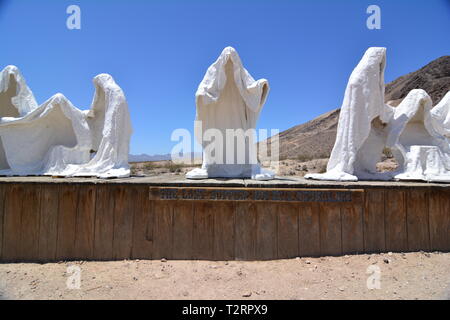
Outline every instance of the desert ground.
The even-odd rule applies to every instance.
[[[279,176],[293,176],[302,177],[308,173],[322,173],[326,171],[326,167],[328,162],[328,158],[309,159],[307,158],[300,157],[296,159],[284,159],[274,163],[263,161],[261,163],[263,167],[273,171]],[[201,166],[201,159],[197,159],[191,164],[181,162],[177,163],[169,160],[149,162],[139,162],[131,163],[132,175],[142,176],[165,175],[163,174],[178,175],[182,176],[186,173],[194,168]],[[377,164],[377,168],[379,172],[391,171],[397,168],[397,162],[391,155],[387,156],[383,155],[382,161]]]
[[[28,263],[8,264],[0,264],[0,299],[244,299],[433,299],[443,299],[450,300],[450,253],[433,253],[417,252],[415,253],[394,253],[353,255],[337,257],[302,258],[268,261],[182,261],[160,260],[131,260],[107,262],[65,262],[41,264]],[[80,288],[68,288],[67,283],[73,273],[73,266],[79,270],[80,280]],[[374,270],[379,270],[379,282],[373,282]]]

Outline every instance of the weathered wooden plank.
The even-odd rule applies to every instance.
[[[427,190],[413,189],[407,191],[406,207],[407,211],[407,228],[408,250],[412,251],[423,250],[430,250],[429,218],[428,211],[429,208],[428,203],[428,194]]]
[[[39,246],[38,247],[39,235],[39,224],[40,202],[40,185],[26,185],[24,187],[23,200],[21,214],[21,228],[19,232],[21,235],[19,259],[25,261],[34,261],[38,260]]]
[[[193,247],[194,219],[194,215],[193,202],[179,201],[174,203],[173,214],[173,258],[178,259],[193,259]]]
[[[244,260],[286,258],[301,256],[333,255],[358,252],[424,250],[450,250],[450,192],[443,188],[411,189],[367,189],[363,192],[353,192],[351,200],[331,201],[321,197],[329,197],[329,192],[320,196],[318,201],[292,201],[287,198],[296,194],[293,190],[280,201],[248,200],[148,200],[148,187],[139,184],[133,185],[109,184],[0,184],[0,261],[49,261],[57,259],[120,259],[129,258],[208,259],[221,260],[240,259]],[[273,189],[271,199],[277,197],[277,190]],[[304,198],[309,196],[306,190],[301,194]],[[255,197],[261,196],[255,190]],[[211,190],[211,198],[216,194]]]
[[[154,216],[152,203],[150,201],[148,195],[148,188],[144,186],[138,188],[137,193],[137,202],[135,208],[133,228],[132,258],[137,259],[152,259],[153,243],[153,230]]]
[[[442,221],[446,222],[444,221],[446,220],[447,224],[447,234],[446,245],[444,250],[450,251],[450,202],[449,204],[450,200],[448,196],[450,194],[448,193],[447,192],[445,200],[446,198],[445,206],[444,206],[446,214],[447,214],[446,219],[445,219]]]
[[[235,221],[235,204],[231,202],[217,202],[214,207],[215,208],[214,219],[214,260],[231,260],[235,258],[235,235],[234,231]]]
[[[214,233],[214,204],[210,202],[199,202],[194,205],[193,245],[193,257],[196,259],[213,259]]]
[[[39,234],[39,261],[50,261],[55,260],[56,256],[58,226],[59,195],[59,185],[46,184],[41,187],[40,221],[39,223],[40,227]]]
[[[134,196],[137,193],[136,186],[121,186],[123,185],[114,187],[114,197],[115,201],[114,208],[114,226],[113,249],[113,259],[131,259],[132,243],[132,239],[133,221],[136,202]]]
[[[338,255],[342,254],[342,236],[341,213],[341,206],[334,204],[328,204],[320,203],[320,249],[322,255]]]
[[[236,203],[235,220],[235,255],[237,260],[256,260],[256,207],[254,203],[246,203]]]
[[[363,202],[361,203],[347,204],[343,204],[341,208],[342,234],[342,250],[344,254],[351,253],[362,253],[364,250],[364,232],[363,217],[364,213],[363,206]]]
[[[94,237],[94,255],[97,260],[109,260],[113,258],[114,217],[114,209],[115,205],[114,200],[114,193],[110,185],[97,185],[96,198],[95,222]]]
[[[4,216],[5,192],[6,186],[3,184],[1,184],[0,187],[0,261],[2,261],[3,257],[3,234],[4,220]]]
[[[439,250],[446,251],[450,250],[450,192],[441,190],[433,189],[429,194],[429,216],[430,238],[430,249],[435,250]]]
[[[271,203],[256,203],[257,218],[256,221],[256,259],[261,260],[277,259],[277,212],[278,211],[277,204]]]
[[[319,206],[316,202],[315,204],[299,204],[299,237],[298,239],[299,243],[299,256],[316,256],[320,255],[320,231]]]
[[[19,258],[19,253],[21,237],[19,230],[21,230],[21,212],[24,193],[24,187],[20,184],[6,185],[4,211],[3,242],[3,261],[17,261]]]
[[[75,249],[76,227],[75,229],[76,222],[79,185],[60,185],[60,197],[58,217],[58,231],[57,240],[56,259],[60,260],[71,259],[75,256]]]
[[[364,224],[364,248],[365,252],[382,252],[386,250],[385,235],[385,193],[383,189],[368,189],[365,193],[365,201]]]
[[[81,185],[79,191],[77,219],[75,229],[76,227],[75,244],[75,259],[92,259],[94,251],[95,214],[96,207],[96,186],[88,185]]]
[[[290,258],[299,256],[299,231],[298,226],[299,206],[291,204],[279,204],[277,218],[278,216],[277,246],[278,244],[277,254],[278,258],[282,259],[285,258]]]
[[[172,204],[165,201],[154,201],[154,218],[153,241],[153,259],[159,259],[164,258],[168,259],[173,257],[173,211]]]
[[[407,238],[406,213],[405,198],[405,190],[389,190],[385,192],[385,221],[386,243],[386,250],[391,251],[405,251],[408,249]]]

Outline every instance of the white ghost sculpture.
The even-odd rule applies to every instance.
[[[260,112],[266,100],[269,90],[268,80],[262,79],[255,81],[242,64],[236,50],[231,47],[227,47],[222,52],[218,59],[209,67],[196,93],[196,110],[195,133],[197,140],[203,147],[203,163],[201,168],[194,169],[186,174],[187,179],[224,178],[250,178],[260,180],[266,180],[273,179],[274,175],[272,172],[262,169],[258,163],[255,142],[253,136]],[[227,133],[248,133],[248,140],[240,140],[234,145],[234,138],[227,137]]]
[[[346,88],[343,102],[340,113],[335,144],[328,163],[326,174],[309,174],[304,177],[321,180],[350,181],[355,181],[359,179],[381,179],[385,180],[390,178],[389,174],[377,173],[376,164],[380,159],[385,143],[387,134],[385,127],[392,116],[394,109],[384,103],[384,73],[386,61],[386,48],[378,47],[372,47],[367,50],[359,63],[353,71],[350,77]]]
[[[394,115],[387,128],[389,134],[386,144],[392,151],[399,164],[398,173],[394,178],[400,180],[420,180],[442,182],[450,182],[450,147],[449,142],[442,134],[442,130],[435,130],[441,127],[438,120],[446,119],[440,116],[442,111],[442,105],[438,105],[432,109],[432,101],[428,94],[422,89],[413,89],[408,94],[395,109]],[[435,115],[439,115],[438,119]]]
[[[96,90],[90,110],[85,112],[85,118],[88,124],[90,134],[91,148],[90,152],[94,154],[89,162],[78,165],[68,167],[68,174],[78,176],[97,176],[101,178],[118,177],[125,177],[130,175],[130,169],[128,161],[129,145],[132,132],[132,127],[127,104],[124,93],[111,76],[107,74],[100,74],[95,77],[93,81]]]
[[[0,75],[0,175],[40,175],[81,176],[86,175],[102,177],[124,177],[130,174],[128,162],[128,148],[131,132],[131,126],[127,106],[123,92],[115,83],[110,75],[100,75],[94,78],[96,93],[91,111],[82,111],[73,106],[69,100],[61,94],[56,94],[41,105],[37,106],[34,96],[17,68],[13,66],[7,66]]]

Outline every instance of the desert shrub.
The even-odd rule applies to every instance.
[[[144,169],[148,170],[152,170],[156,168],[158,166],[154,165],[156,164],[152,162],[148,162],[144,164]]]
[[[304,162],[312,160],[313,158],[312,156],[303,154],[301,154],[297,156],[297,160],[301,162]]]
[[[383,152],[382,150],[383,155],[387,158],[392,158],[393,156],[391,149],[387,147],[384,147]]]
[[[185,165],[181,163],[174,163],[173,161],[169,161],[165,164],[165,168],[166,168],[171,172],[181,172],[181,167],[182,169]]]

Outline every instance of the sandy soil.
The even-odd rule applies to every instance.
[[[0,299],[7,299],[446,299],[450,299],[450,253],[400,253],[355,255],[339,257],[303,258],[284,260],[250,262],[230,261],[154,261],[142,260],[106,262],[66,262],[42,264],[0,264]],[[81,272],[81,289],[68,289],[66,283],[73,274],[67,267],[75,265]],[[368,289],[367,284],[368,277],[374,278],[374,269],[380,270],[380,288]]]
[[[328,159],[315,159],[304,162],[292,159],[287,159],[278,162],[277,165],[270,165],[269,161],[268,163],[263,162],[262,166],[274,172],[279,176],[303,176],[308,173],[312,173],[325,172]],[[174,163],[171,161],[159,161],[155,162],[139,162],[131,163],[132,173],[134,175],[141,175],[148,176],[166,174],[180,175],[181,176],[193,169],[201,166],[201,162],[194,165],[190,165],[182,163]]]
[[[294,159],[289,159],[281,160],[275,165],[268,162],[262,162],[263,167],[273,171],[279,176],[298,176],[302,177],[308,173],[322,173],[326,171],[326,167],[328,162],[328,158],[324,158],[322,159],[314,159],[306,161],[301,161]],[[170,174],[183,176],[189,171],[196,167],[200,167],[201,163],[201,160],[197,160],[198,163],[191,165],[180,163],[174,163],[171,161],[139,162],[131,163],[132,174],[139,175],[149,176],[153,175]],[[392,158],[388,158],[377,164],[377,168],[379,172],[392,171],[397,168],[397,162]]]

